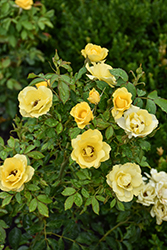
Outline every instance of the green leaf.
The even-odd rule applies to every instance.
[[[38,160],[44,157],[45,157],[41,152],[37,151],[31,151],[33,152],[29,152],[27,155],[32,158]]]
[[[65,211],[69,209],[71,209],[71,208],[73,205],[74,199],[74,195],[72,195],[68,197],[65,201],[64,205]]]
[[[14,148],[15,144],[15,140],[11,135],[9,140],[8,138],[7,144],[8,142],[9,147]]]
[[[40,189],[37,185],[33,184],[28,184],[27,187],[30,191],[36,191]]]
[[[4,141],[2,137],[0,137],[0,145],[4,146]]]
[[[0,157],[3,161],[4,160],[7,158],[8,154],[7,152],[3,150],[4,151],[0,151]]]
[[[6,229],[10,227],[6,224],[6,222],[2,220],[1,220],[0,221],[0,225],[1,227]]]
[[[47,217],[49,217],[49,213],[48,209],[46,205],[38,201],[38,205],[37,203],[39,213],[44,216]]]
[[[154,99],[158,98],[157,91],[155,90],[151,92],[148,96],[148,98],[153,99]]]
[[[61,100],[63,103],[64,104],[67,102],[70,96],[70,90],[68,85],[63,81],[59,80],[58,84],[59,96]]]
[[[47,125],[50,127],[57,127],[55,126],[59,123],[58,122],[56,119],[50,118],[46,120],[45,123]]]
[[[89,198],[89,192],[84,188],[82,188],[81,191],[82,195],[86,198]]]
[[[20,204],[22,200],[21,196],[19,192],[17,192],[17,194],[15,196],[16,199],[19,204]]]
[[[35,211],[35,210],[37,207],[37,199],[35,198],[31,200],[29,207],[29,212],[31,212]]]
[[[143,150],[148,151],[151,149],[151,145],[148,141],[142,140],[144,141],[141,141],[139,145],[140,145],[140,146]]]
[[[132,99],[133,101],[136,96],[136,89],[134,85],[132,83],[128,82],[127,86],[127,90],[132,94]]]
[[[25,149],[24,153],[26,154],[32,150],[37,146],[34,145],[30,145]]]
[[[59,134],[63,131],[63,127],[62,123],[58,123],[56,127],[56,131],[58,135]]]
[[[75,193],[77,191],[75,189],[71,187],[68,187],[64,189],[62,193],[62,195],[67,196],[69,196]]]
[[[146,93],[147,92],[140,89],[137,89],[137,95],[140,96],[144,96]]]
[[[114,198],[110,203],[110,208],[113,208],[114,207],[116,203],[116,199]]]
[[[19,243],[21,239],[21,234],[22,236],[21,230],[16,227],[14,228],[10,231],[8,239],[9,241],[10,246],[15,250],[18,250]]]
[[[2,199],[12,196],[8,193],[4,192],[0,192],[0,198],[2,198]]]
[[[8,58],[4,58],[6,59],[2,60],[2,68],[5,68],[9,67],[9,66],[11,62],[12,61]]]
[[[92,201],[91,204],[92,202],[92,207],[94,212],[99,215],[99,203],[95,197],[95,196],[92,197]]]
[[[11,196],[5,198],[2,203],[2,207],[3,207],[9,204],[13,197],[14,196],[9,195]]]
[[[125,209],[123,203],[118,200],[117,201],[117,206],[120,211],[125,211]]]
[[[134,106],[135,105],[141,108],[143,107],[143,100],[140,98],[135,98],[134,102]]]
[[[5,242],[6,235],[6,231],[0,226],[0,244],[4,244]],[[3,249],[4,249],[4,248],[3,247]]]
[[[111,74],[115,76],[115,77],[119,77],[123,79],[121,80],[124,80],[126,83],[128,80],[128,76],[126,72],[122,69],[120,68],[115,68],[117,69],[113,69],[109,70]]]
[[[82,75],[86,73],[87,71],[86,67],[85,66],[81,68],[77,74],[76,72],[76,81],[78,81],[82,76]]]
[[[97,120],[97,128],[98,126],[100,130],[102,130],[108,127],[109,125],[110,127],[110,123],[103,121],[104,120],[100,118],[98,119]]]
[[[24,20],[22,23],[22,25],[25,29],[30,30],[34,29],[34,25],[30,22],[28,20]]]
[[[81,130],[77,127],[73,128],[70,128],[69,132],[71,140],[72,139],[73,139],[77,137],[78,134],[79,136],[80,131]]]
[[[163,111],[167,113],[167,100],[162,98],[158,98],[154,99],[154,101],[162,110]]]
[[[156,106],[154,102],[155,101],[153,101],[149,99],[147,99],[146,108],[147,109],[149,113],[154,114],[156,113]]]
[[[37,196],[37,198],[38,200],[44,203],[48,203],[46,204],[52,203],[52,199],[51,199],[45,195],[41,195],[43,194]]]
[[[74,196],[74,203],[79,207],[82,205],[83,201],[82,196],[78,193],[77,192]]]
[[[114,132],[113,128],[114,127],[110,126],[106,129],[105,134],[107,140],[108,140],[113,136]]]
[[[96,198],[100,201],[104,202],[105,201],[105,197],[104,197],[100,195],[96,195]]]

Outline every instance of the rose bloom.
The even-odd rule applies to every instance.
[[[52,101],[53,95],[51,90],[45,86],[41,86],[37,88],[31,86],[27,86],[29,87],[26,87],[20,92],[18,96],[20,112],[23,117],[35,117],[37,118],[42,115],[47,113],[52,105]]]
[[[157,183],[156,186],[156,190],[157,198],[159,198],[159,200],[162,204],[167,205],[167,182],[165,182],[161,181]]]
[[[87,56],[91,62],[95,62],[102,61],[108,54],[108,49],[104,48],[101,48],[101,46],[95,45],[91,44],[93,43],[88,43],[85,47],[85,49],[81,50],[81,54],[86,58]]]
[[[113,98],[114,108],[112,110],[112,114],[115,119],[120,119],[118,118],[122,117],[124,111],[130,108],[131,102],[132,104],[132,98],[131,100],[132,95],[133,94],[129,93],[125,87],[121,87],[123,88],[118,88],[113,94]]]
[[[91,80],[95,80],[97,79],[105,82],[108,83],[109,86],[113,87],[117,84],[116,79],[110,72],[109,70],[113,69],[112,68],[110,65],[103,63],[105,62],[102,62],[98,63],[91,63],[94,65],[90,67],[88,63],[86,65],[87,70],[91,73],[91,75],[87,74],[87,75]]]
[[[144,137],[151,133],[158,125],[158,120],[157,120],[155,115],[151,114],[149,114],[147,110],[141,109],[139,107],[131,105],[131,106],[128,110],[124,112],[124,117],[122,117],[116,120],[117,124],[122,128],[124,129],[126,134],[128,134],[128,137],[131,138],[132,136],[137,137]]]
[[[1,166],[0,167],[0,189],[4,191],[15,191],[19,192],[23,190],[24,186],[24,182],[25,183],[31,180],[31,179],[34,174],[34,168],[30,166],[27,165],[27,159],[25,155],[16,154],[14,157],[8,158],[5,160],[3,165]]]
[[[142,204],[146,206],[151,206],[149,205],[154,204],[156,195],[155,188],[155,182],[151,181],[149,181],[149,183],[143,185],[142,189],[139,194],[138,197],[138,198],[137,202]]]
[[[109,153],[111,149],[111,148],[107,143],[102,141],[103,139],[101,132],[96,129],[94,130],[89,129],[81,135],[78,135],[77,138],[71,140],[73,149],[71,156],[72,159],[78,163],[81,168],[90,168],[92,167],[97,168],[100,166],[101,162],[103,162],[109,159]]]
[[[31,8],[33,4],[33,0],[15,0],[15,3],[20,7],[23,9],[27,10],[31,9]]]
[[[97,91],[93,88],[89,93],[89,98],[87,98],[88,101],[93,104],[97,105],[100,101],[100,95],[98,91]]]
[[[150,172],[151,174],[151,175],[150,177],[147,173],[146,175],[151,178],[154,182],[158,182],[157,183],[161,181],[162,182],[167,182],[167,173],[163,171],[157,172],[157,170],[152,168]]]
[[[76,122],[78,127],[82,129],[87,125],[88,125],[90,121],[94,119],[93,114],[88,103],[86,102],[82,102],[73,107],[70,113],[75,119]]]
[[[41,86],[47,86],[45,87],[50,86],[50,80],[46,80],[48,81],[43,81],[36,84],[35,85],[37,88]]]
[[[156,223],[159,225],[163,224],[162,223],[162,221],[167,221],[167,205],[162,204],[159,199],[156,198],[155,203],[150,212],[151,216],[154,217],[156,216]]]
[[[106,180],[108,184],[113,190],[116,193],[117,197],[120,201],[127,202],[131,201],[132,200],[134,195],[136,196],[139,195],[143,185],[142,175],[141,174],[141,170],[139,166],[134,163],[127,163],[123,165],[121,165],[121,164],[113,166],[113,168],[106,177],[107,177],[107,180]]]

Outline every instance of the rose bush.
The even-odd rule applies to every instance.
[[[104,62],[92,62],[99,75],[98,66],[106,69],[100,73],[106,73],[105,77],[92,77],[86,72],[93,66],[89,66],[90,60],[85,60],[85,65],[78,72],[74,73],[70,63],[60,59],[56,50],[51,65],[53,72],[36,74],[30,73],[27,78],[33,80],[18,94],[20,113],[13,121],[13,129],[6,145],[0,137],[0,158],[1,163],[0,172],[0,210],[1,216],[0,227],[2,246],[16,250],[26,249],[40,250],[71,249],[107,249],[111,247],[115,250],[120,249],[132,249],[138,246],[142,249],[141,236],[145,245],[151,249],[153,231],[148,242],[147,237],[151,230],[156,230],[158,237],[161,232],[162,227],[166,227],[166,208],[166,182],[167,178],[166,169],[159,163],[167,161],[161,156],[161,160],[154,161],[149,155],[149,150],[156,151],[150,141],[154,134],[159,132],[161,128],[157,129],[158,123],[156,116],[157,106],[167,113],[167,100],[159,97],[156,90],[148,94],[145,89],[143,81],[143,72],[141,66],[129,76],[123,69],[106,67]],[[9,232],[4,230],[10,226]],[[154,226],[156,222],[160,226]]]

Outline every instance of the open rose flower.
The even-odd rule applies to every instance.
[[[116,194],[118,199],[121,201],[126,202],[128,202],[132,200],[134,195],[136,196],[139,195],[143,185],[143,182],[140,168],[137,164],[133,163],[127,163],[123,165],[121,165],[121,164],[113,166],[113,168],[106,177],[108,185],[111,187]]]
[[[20,112],[23,117],[35,117],[37,118],[42,115],[47,113],[52,105],[52,101],[53,95],[51,90],[45,86],[41,86],[37,88],[31,86],[27,86],[29,87],[26,87],[20,92],[18,96]]]
[[[27,10],[31,9],[31,8],[33,4],[33,0],[15,0],[15,3],[21,8]]]
[[[24,182],[25,183],[31,180],[31,179],[34,174],[34,168],[30,166],[27,165],[27,159],[25,155],[16,154],[14,157],[8,158],[5,160],[3,165],[1,166],[0,167],[0,189],[4,191],[15,191],[19,192],[23,190],[24,186]]]
[[[100,166],[101,162],[103,162],[109,159],[109,153],[111,149],[111,148],[107,143],[102,141],[103,139],[101,132],[96,129],[94,130],[89,129],[81,135],[78,135],[76,139],[72,139],[72,143],[73,151],[72,150],[71,158],[79,164],[81,168],[90,168],[92,167],[97,168]]]
[[[120,88],[118,88],[113,94],[113,98],[114,108],[112,110],[112,114],[115,119],[120,119],[118,118],[122,117],[124,111],[130,108],[130,106],[132,102],[132,94],[128,92],[126,88],[124,87]]]
[[[150,212],[151,216],[154,217],[156,216],[156,223],[159,225],[163,224],[162,223],[162,221],[167,221],[167,205],[161,203],[159,199],[157,199],[156,198],[155,203]]]
[[[81,54],[86,58],[87,56],[91,62],[95,62],[102,61],[108,54],[108,49],[104,48],[101,48],[101,46],[95,45],[91,44],[93,43],[88,43],[85,47],[85,49],[81,50]]]
[[[142,204],[146,206],[151,206],[149,205],[154,204],[156,195],[155,188],[155,182],[151,181],[147,182],[149,183],[143,185],[142,189],[139,194],[138,197],[138,198],[137,202]]]
[[[90,121],[94,119],[93,114],[88,103],[86,102],[82,102],[73,107],[70,113],[75,119],[76,122],[78,127],[82,129],[87,125],[88,125]]]
[[[141,109],[139,107],[131,105],[131,106],[128,110],[124,112],[124,116],[116,120],[117,124],[123,129],[124,129],[126,134],[128,134],[128,137],[131,138],[132,136],[137,137],[144,137],[151,133],[158,125],[158,120],[157,120],[155,115],[151,114],[149,114],[147,110]]]
[[[87,70],[91,73],[91,75],[89,74],[86,75],[92,80],[96,80],[97,79],[105,82],[108,83],[109,86],[113,87],[117,84],[116,79],[110,72],[109,70],[113,69],[112,68],[110,65],[103,63],[105,62],[102,62],[98,63],[91,63],[94,65],[90,67],[88,63],[86,65]]]
[[[91,103],[97,105],[100,101],[100,95],[98,91],[97,91],[93,88],[89,93],[89,97],[86,99]]]

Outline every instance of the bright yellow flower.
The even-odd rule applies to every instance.
[[[98,91],[97,91],[93,88],[89,93],[89,98],[86,99],[90,102],[90,103],[95,104],[97,105],[100,101],[100,95]]]
[[[106,177],[107,177],[107,182],[108,184],[113,190],[116,194],[118,199],[121,201],[126,202],[128,202],[132,200],[134,195],[136,196],[139,195],[141,188],[142,190],[143,183],[142,179],[141,170],[139,166],[134,163],[127,163],[123,165],[121,165],[121,164],[113,166],[113,168]]]
[[[93,114],[88,103],[86,102],[82,102],[73,107],[70,113],[75,119],[76,122],[78,127],[82,129],[87,125],[88,125],[90,121],[94,119]]]
[[[31,8],[33,4],[33,0],[15,0],[15,3],[20,7],[23,9],[27,10],[31,9]]]
[[[24,186],[24,182],[25,183],[31,180],[31,179],[34,174],[34,168],[30,166],[27,166],[27,159],[25,155],[16,154],[14,157],[8,158],[5,160],[3,165],[1,166],[0,167],[0,189],[4,191],[15,191],[19,192],[23,190]]]
[[[117,84],[116,79],[110,72],[109,70],[113,69],[112,68],[110,65],[103,63],[105,62],[102,62],[98,63],[91,63],[94,65],[90,67],[88,63],[86,65],[87,70],[91,73],[91,75],[87,74],[87,75],[91,80],[95,80],[97,79],[105,82],[108,83],[109,86],[113,87]]]
[[[48,81],[43,81],[36,84],[36,86],[37,88],[41,86],[47,86],[45,87],[50,86],[50,80],[46,80]]]
[[[30,86],[26,87],[20,92],[18,96],[20,112],[23,117],[35,117],[37,118],[42,115],[47,113],[52,105],[52,100],[53,96],[52,91],[48,88],[44,86],[40,86],[39,88],[31,87],[33,86]]]
[[[118,88],[113,94],[113,98],[114,108],[112,110],[112,114],[115,119],[120,119],[118,118],[122,117],[124,111],[130,108],[131,102],[132,104],[132,98],[131,100],[132,95],[133,94],[129,93],[125,87],[121,87],[123,88]]]
[[[139,107],[131,105],[131,106],[128,110],[124,112],[124,117],[122,117],[116,120],[117,124],[122,128],[123,128],[130,139],[132,136],[137,137],[144,137],[151,133],[158,125],[158,121],[155,116],[156,115],[150,114],[149,114],[147,110],[141,109]]]
[[[103,139],[101,132],[96,129],[94,130],[89,129],[81,135],[78,135],[77,138],[73,139],[72,142],[73,152],[72,150],[71,158],[78,163],[81,168],[90,168],[92,167],[97,168],[100,166],[101,162],[103,162],[109,159],[109,153],[111,149],[111,148],[107,143],[102,141]]]
[[[95,45],[91,44],[93,43],[88,43],[85,47],[85,49],[81,50],[81,54],[86,58],[87,56],[91,62],[95,62],[102,61],[108,54],[108,49],[104,48],[101,48],[101,46]]]

